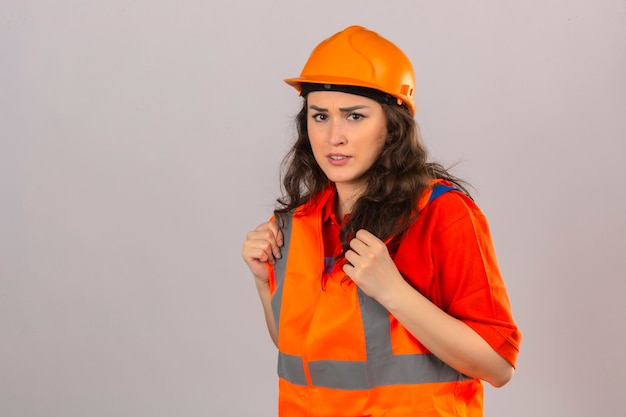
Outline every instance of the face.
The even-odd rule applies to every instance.
[[[307,95],[307,130],[314,156],[318,164],[330,181],[334,182],[339,193],[352,196],[362,191],[365,182],[364,175],[380,155],[386,140],[386,121],[382,107],[377,101],[361,96],[341,92],[315,91]]]

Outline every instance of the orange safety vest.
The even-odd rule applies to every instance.
[[[324,254],[322,232],[322,209],[332,191],[327,191],[316,198],[314,210],[297,209],[295,214],[282,218],[284,241],[282,256],[270,270],[271,302],[278,335],[279,415],[287,417],[312,416],[373,416],[397,417],[416,416],[483,416],[483,387],[481,381],[462,374],[447,365],[431,353],[403,328],[388,311],[376,301],[366,295],[350,280],[344,280],[345,275],[340,268],[334,268],[323,289],[321,283],[324,266]],[[422,208],[428,200],[428,195],[419,202]]]

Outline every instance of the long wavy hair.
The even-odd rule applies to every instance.
[[[349,243],[359,229],[365,229],[382,240],[401,236],[415,219],[417,215],[417,205],[419,197],[433,179],[445,179],[463,192],[469,195],[465,182],[450,174],[442,165],[428,160],[428,153],[422,142],[417,124],[407,108],[396,104],[381,103],[387,123],[387,131],[386,142],[378,158],[366,173],[366,188],[355,203],[347,220],[342,226],[340,237],[343,250],[342,255],[349,249]],[[297,138],[282,162],[282,197],[277,199],[278,205],[274,212],[277,217],[309,202],[317,194],[329,186],[330,182],[315,160],[307,132],[307,101],[304,97],[303,107],[296,117]]]

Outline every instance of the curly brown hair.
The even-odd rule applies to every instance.
[[[410,225],[417,215],[417,205],[419,197],[433,179],[445,179],[463,192],[469,195],[465,182],[452,175],[440,164],[428,161],[428,153],[421,140],[418,127],[413,117],[406,107],[393,104],[380,103],[383,109],[387,125],[386,143],[381,153],[366,174],[366,188],[355,203],[348,219],[342,226],[340,238],[344,254],[349,248],[349,243],[359,229],[365,229],[382,240],[401,235]],[[277,217],[307,203],[317,194],[329,186],[330,182],[314,158],[307,131],[307,101],[304,97],[303,107],[296,117],[297,139],[281,164],[283,175],[282,188],[283,196],[277,200],[279,206],[274,212]]]

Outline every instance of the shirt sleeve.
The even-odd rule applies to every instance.
[[[435,282],[441,306],[447,313],[464,322],[479,334],[495,350],[515,367],[521,339],[521,334],[513,319],[508,294],[497,261],[487,221],[483,214],[471,199],[457,192],[449,192],[430,203],[429,210],[436,210],[436,225],[433,229],[432,254],[435,267]]]

